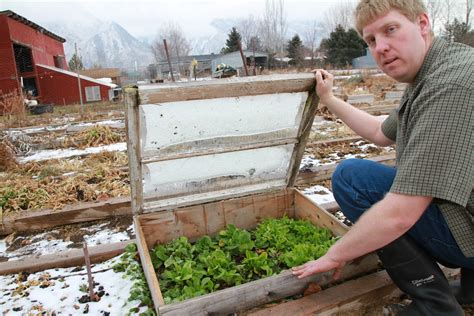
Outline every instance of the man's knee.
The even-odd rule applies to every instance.
[[[359,159],[346,159],[339,163],[336,168],[332,176],[332,186],[334,191],[341,185],[345,186],[351,183],[351,179],[354,175],[354,173],[358,171],[361,164],[365,160]]]

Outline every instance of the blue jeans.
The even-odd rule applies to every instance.
[[[340,163],[336,169],[332,177],[332,186],[334,196],[344,214],[350,221],[355,222],[368,209],[374,204],[383,199],[386,193],[388,193],[395,177],[396,168],[387,166],[369,160],[357,159],[349,159]],[[474,269],[474,257],[469,258],[465,257],[459,248],[442,214],[439,209],[435,204],[431,204],[417,222],[407,233],[416,241],[418,245],[426,250],[437,260],[443,264],[454,267],[464,267]]]

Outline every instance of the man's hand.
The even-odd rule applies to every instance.
[[[296,267],[292,268],[293,275],[297,276],[299,278],[303,278],[314,274],[326,272],[334,269],[333,278],[335,280],[339,279],[341,275],[341,271],[344,266],[347,262],[338,262],[330,258],[328,254],[327,254],[322,257],[316,260],[310,261],[301,266]]]
[[[332,88],[333,90],[333,84],[334,76],[328,72],[322,69],[316,69],[312,71],[313,73],[314,71],[317,84],[316,87],[316,92],[319,97],[321,102],[327,104],[325,101],[330,99],[334,96],[333,93]]]

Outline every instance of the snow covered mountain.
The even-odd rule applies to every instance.
[[[135,38],[116,22],[105,22],[93,17],[88,17],[87,23],[79,20],[63,21],[55,23],[48,23],[43,25],[49,30],[66,39],[64,46],[67,60],[74,55],[74,43],[77,43],[78,53],[81,57],[86,68],[100,65],[102,67],[116,67],[131,71],[144,68],[155,61],[149,44],[153,42],[153,38]],[[211,35],[195,38],[188,38],[192,49],[190,54],[204,54],[219,53],[224,46],[229,32],[233,26],[237,25],[238,21],[229,19],[215,19],[210,24],[216,31]],[[300,21],[288,23],[287,37],[289,38],[297,33],[302,37],[304,30],[309,27],[309,22]]]
[[[94,18],[86,23],[81,22],[65,23],[51,23],[44,26],[48,29],[66,39],[64,46],[67,61],[74,55],[74,44],[77,43],[78,55],[81,56],[83,63],[86,68],[92,67],[97,64],[103,67],[115,67],[132,70],[136,67],[145,67],[154,61],[150,46],[129,34],[125,29],[115,22],[103,22]]]

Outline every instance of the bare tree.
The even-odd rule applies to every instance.
[[[251,45],[252,38],[254,38],[258,36],[258,23],[257,19],[255,19],[253,15],[249,15],[247,18],[239,20],[237,24],[237,29],[242,38],[242,43],[244,47],[248,49]]]
[[[324,17],[324,24],[327,34],[335,30],[338,25],[340,25],[346,30],[354,26],[354,20],[353,13],[355,9],[355,4],[348,0],[335,3],[329,10],[325,12]]]
[[[284,48],[287,29],[287,24],[286,15],[284,9],[284,0],[266,0],[265,5],[265,9],[263,17],[260,24],[259,31],[261,35],[263,46],[269,51],[273,53],[282,52]]]
[[[303,33],[303,38],[304,46],[311,51],[311,60],[313,64],[314,57],[318,46],[317,40],[321,37],[321,23],[319,23],[314,20],[311,23],[306,29]]]
[[[442,7],[442,3],[438,0],[427,0],[426,3],[427,8],[431,21],[431,25],[434,33],[438,26],[437,23],[440,19]]]
[[[470,19],[471,13],[473,9],[473,0],[466,0],[465,6],[466,10],[465,21],[466,25],[470,26]]]
[[[445,22],[449,24],[456,13],[457,7],[457,0],[443,0],[443,5],[442,12],[444,12],[443,18]]]
[[[155,41],[152,44],[152,51],[154,55],[156,62],[161,61],[166,59],[166,54],[164,46],[163,39],[167,40],[170,56],[176,56],[178,63],[178,71],[180,71],[180,58],[183,56],[187,56],[191,50],[191,47],[188,41],[185,37],[179,24],[173,22],[169,22],[161,27],[158,31]]]

